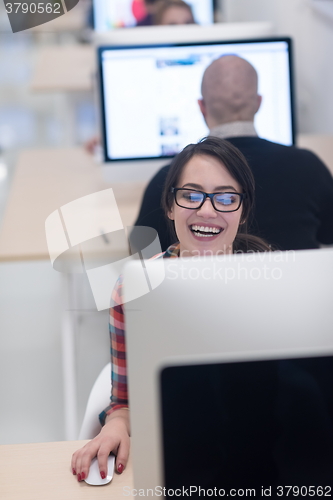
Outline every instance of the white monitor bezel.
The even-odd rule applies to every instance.
[[[199,22],[199,20],[196,16],[196,11],[195,6],[191,5],[191,2],[189,2],[193,12],[195,20],[198,24],[202,26],[209,25],[213,24],[214,20],[214,0],[206,0],[207,4],[205,10],[206,14],[207,22]],[[112,27],[104,29],[100,29],[100,28],[97,24],[97,11],[98,7],[97,2],[93,0],[93,6],[92,4],[93,12],[93,25],[95,33],[106,33],[111,32],[115,30],[122,29],[126,29],[124,30],[140,27],[142,26],[134,26]],[[115,19],[110,19],[110,21],[115,21]],[[102,0],[103,4],[106,0]],[[203,0],[199,0],[200,3]]]

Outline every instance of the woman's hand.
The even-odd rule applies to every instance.
[[[97,456],[101,478],[104,479],[107,474],[107,462],[110,451],[116,455],[116,465],[115,469],[119,473],[123,472],[128,460],[130,444],[129,413],[128,409],[119,409],[106,417],[106,422],[99,434],[82,448],[73,454],[71,463],[73,475],[77,475],[78,481],[84,480],[88,476],[90,464],[92,459]]]

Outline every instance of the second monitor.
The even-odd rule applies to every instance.
[[[135,159],[152,159],[172,157],[188,144],[196,142],[208,134],[208,129],[200,112],[197,101],[201,96],[201,80],[206,67],[215,59],[228,54],[235,54],[249,61],[257,71],[259,79],[259,94],[263,96],[262,104],[255,118],[255,126],[260,137],[289,146],[294,143],[294,122],[291,59],[291,40],[287,38],[276,38],[244,41],[183,43],[163,45],[125,46],[111,46],[98,48],[99,58],[105,161],[117,161]]]
[[[133,27],[137,25],[145,14],[144,6],[142,0],[113,0],[108,2],[104,0],[93,0],[94,24],[95,31],[100,32],[106,32],[115,28],[122,28]],[[213,0],[187,0],[186,2],[192,9],[193,15],[196,23],[205,25],[213,23]]]

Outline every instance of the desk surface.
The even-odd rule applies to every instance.
[[[63,32],[75,32],[80,31],[85,28],[87,15],[87,8],[90,6],[84,1],[80,1],[73,9],[69,11],[65,14],[44,24],[35,27],[30,30],[35,33],[48,32],[52,32],[56,33]]]
[[[136,217],[146,182],[123,182],[108,184],[103,180],[100,168],[84,150],[79,148],[61,149],[29,150],[23,152],[20,156],[13,181],[4,216],[0,236],[0,261],[34,260],[49,259],[45,233],[45,221],[48,216],[63,205],[83,196],[112,187],[115,195],[124,226],[132,225]]]
[[[36,91],[87,91],[92,90],[95,71],[95,50],[92,46],[82,45],[72,45],[68,46],[62,46],[48,47],[41,49],[38,55],[31,83],[31,90]]]
[[[84,482],[78,483],[71,473],[70,464],[72,453],[85,444],[85,441],[68,441],[62,442],[9,445],[0,445],[0,498],[4,500],[98,500],[108,499],[119,500],[133,496],[123,496],[123,490],[125,486],[133,488],[132,477],[132,468],[130,462],[122,475],[115,474],[111,483],[98,487],[88,485]]]

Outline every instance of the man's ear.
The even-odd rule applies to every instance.
[[[205,103],[203,99],[198,99],[198,104],[201,112],[204,118],[206,117],[206,108]]]
[[[257,113],[262,103],[262,97],[261,95],[257,95],[257,108],[255,113]]]

